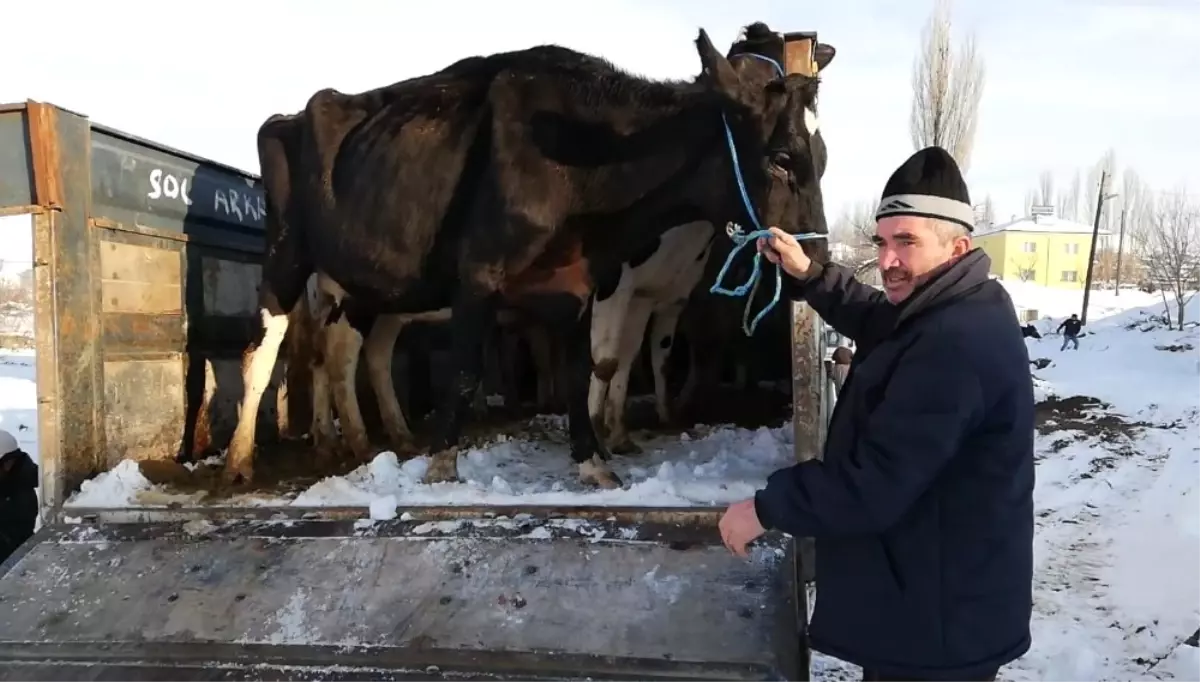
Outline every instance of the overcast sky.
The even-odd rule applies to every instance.
[[[654,77],[690,78],[699,71],[693,40],[703,26],[720,49],[727,49],[741,26],[761,19],[777,30],[815,30],[839,52],[823,78],[820,119],[831,157],[823,185],[831,220],[845,203],[877,197],[888,175],[912,150],[908,129],[911,68],[930,3],[923,0],[659,0],[485,0],[417,2],[394,0],[215,0],[185,4],[131,0],[10,2],[4,17],[15,26],[43,26],[43,31],[17,30],[5,36],[8,67],[0,78],[0,103],[34,98],[78,111],[98,122],[258,173],[255,131],[269,114],[299,110],[314,91],[328,86],[352,93],[433,71],[462,57],[552,42],[605,56],[626,69]],[[958,0],[955,7],[956,30],[976,32],[986,61],[987,77],[969,183],[974,201],[992,195],[998,219],[1023,210],[1023,198],[1042,170],[1056,171],[1063,185],[1074,169],[1090,166],[1111,146],[1121,167],[1132,166],[1155,189],[1200,191],[1200,75],[1200,0]]]

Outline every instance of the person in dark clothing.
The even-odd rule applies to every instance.
[[[33,534],[38,515],[38,506],[36,490],[39,484],[38,466],[27,453],[22,450],[14,437],[6,431],[0,430],[0,499],[0,564],[6,559]]]
[[[1078,350],[1079,346],[1078,337],[1082,327],[1082,323],[1078,318],[1077,314],[1072,314],[1069,318],[1063,321],[1056,330],[1063,333],[1064,340],[1059,352],[1066,350],[1068,343],[1073,344],[1073,349]]]
[[[806,461],[775,472],[753,498],[731,505],[720,522],[723,540],[732,552],[745,556],[747,544],[770,528],[816,539],[817,599],[809,633],[812,648],[861,666],[865,680],[987,680],[1030,649],[1033,575],[1034,397],[1028,355],[1013,303],[1001,285],[988,277],[990,258],[970,244],[973,217],[966,186],[952,157],[933,146],[916,153],[889,178],[877,215],[876,241],[884,292],[859,283],[845,266],[811,263],[794,238],[778,229],[758,244],[761,252],[790,275],[791,294],[808,302],[835,330],[857,342],[856,351],[829,425],[823,460]]]

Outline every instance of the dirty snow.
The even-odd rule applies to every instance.
[[[238,503],[259,505],[326,506],[376,506],[372,513],[386,514],[386,505],[514,505],[694,506],[726,503],[750,497],[770,473],[792,461],[792,430],[790,425],[752,430],[698,425],[691,435],[653,438],[642,442],[643,455],[615,458],[613,468],[629,484],[623,489],[607,491],[587,488],[576,481],[577,475],[568,451],[562,418],[542,416],[537,421],[556,423],[559,430],[554,442],[515,439],[503,436],[488,446],[468,448],[458,456],[459,483],[422,484],[429,462],[428,455],[401,462],[394,453],[384,452],[346,476],[327,477],[292,498],[243,497]],[[141,476],[130,461],[89,481],[89,487],[68,500],[70,505],[91,507],[162,506],[181,500]]]
[[[630,484],[624,489],[610,491],[586,489],[575,481],[576,476],[566,442],[542,442],[504,438],[489,446],[470,448],[459,454],[458,469],[462,482],[427,485],[421,482],[430,462],[427,456],[400,462],[394,453],[384,453],[347,476],[323,479],[290,502],[297,506],[366,505],[381,496],[393,494],[400,505],[452,504],[456,505],[493,504],[673,506],[711,505],[749,497],[771,472],[791,461],[791,426],[753,430],[698,427],[699,438],[659,437],[643,442],[644,454],[614,459],[614,470]]]
[[[1060,336],[1027,341],[1031,358],[1049,359],[1050,365],[1034,371],[1039,399],[1091,398],[1103,403],[1087,410],[1088,416],[1048,420],[1038,434],[1036,573],[1033,649],[1000,673],[1003,680],[1055,680],[1200,679],[1200,655],[1193,639],[1200,621],[1200,327],[1169,331],[1153,318],[1163,310],[1158,296],[1127,290],[1117,297],[1107,290],[1093,293],[1089,321],[1078,350],[1059,351]],[[396,516],[398,506],[437,504],[664,505],[719,504],[746,497],[775,469],[790,461],[791,429],[788,425],[773,429],[696,428],[676,440],[660,437],[643,441],[643,455],[616,458],[616,469],[629,483],[624,491],[588,491],[576,486],[561,427],[543,443],[507,438],[459,454],[460,484],[420,484],[429,461],[424,457],[402,462],[389,452],[345,476],[325,479],[289,499],[246,499],[242,503],[303,506],[352,505],[364,507],[364,524]],[[36,393],[32,354],[5,350],[0,358],[0,427],[12,430],[30,452],[36,453]],[[149,483],[132,462],[127,462],[85,484],[70,503],[79,506],[123,506],[170,494]],[[1045,335],[1078,308],[1081,294],[1006,283],[1019,306],[1039,310],[1038,329]],[[849,680],[861,674],[855,667],[817,653],[813,661],[813,680]],[[455,531],[460,521],[422,523],[417,530],[428,535]],[[286,640],[300,623],[281,622],[276,632]],[[1200,296],[1189,305],[1189,319],[1200,322]],[[552,535],[544,524],[527,533],[531,537]],[[1104,414],[1118,419],[1116,428],[1101,428]]]

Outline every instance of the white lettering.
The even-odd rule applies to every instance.
[[[214,210],[228,216],[234,217],[240,221],[250,220],[257,221],[262,220],[266,213],[265,198],[261,195],[256,196],[248,193],[240,192],[236,189],[228,188],[221,190],[217,190],[214,195]]]
[[[193,203],[189,195],[190,191],[189,185],[190,179],[186,177],[180,178],[159,168],[154,168],[149,175],[151,190],[146,196],[151,199],[158,199],[164,197],[170,199],[182,201],[184,205],[189,206]]]

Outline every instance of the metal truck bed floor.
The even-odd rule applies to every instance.
[[[443,677],[482,679],[801,679],[802,632],[791,541],[778,537],[757,547],[750,563],[728,555],[712,526],[678,523],[688,512],[640,513],[641,524],[614,516],[610,521],[535,517],[389,521],[246,521],[80,525],[45,529],[0,574],[0,679],[424,679]]]

